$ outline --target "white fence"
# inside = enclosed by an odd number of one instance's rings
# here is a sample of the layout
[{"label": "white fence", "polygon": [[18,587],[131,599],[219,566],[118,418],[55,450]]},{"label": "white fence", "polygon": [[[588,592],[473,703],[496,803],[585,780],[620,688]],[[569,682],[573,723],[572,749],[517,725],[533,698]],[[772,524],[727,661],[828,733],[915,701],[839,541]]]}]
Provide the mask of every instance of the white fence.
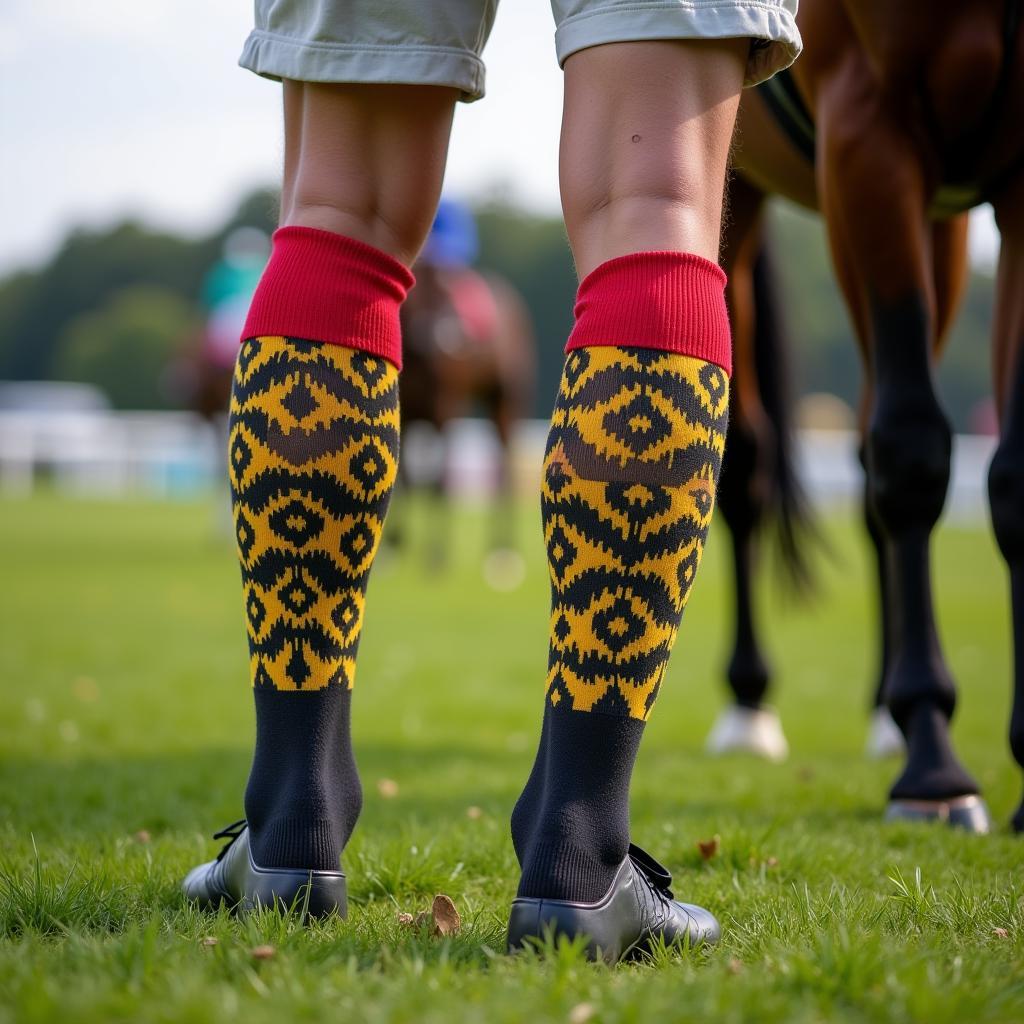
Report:
[{"label": "white fence", "polygon": [[[114,495],[139,492],[165,496],[186,495],[213,487],[223,479],[223,443],[220,432],[191,414],[96,411],[58,412],[0,411],[0,493],[28,494],[41,484],[74,494]],[[818,503],[859,501],[862,472],[856,457],[856,436],[843,431],[806,431],[798,434],[798,459],[809,494]],[[488,423],[467,418],[454,423],[449,430],[448,480],[455,493],[472,497],[487,494],[495,479],[496,441]],[[948,515],[962,520],[985,516],[985,476],[995,441],[989,437],[956,436]],[[515,439],[515,474],[525,492],[538,478],[547,427],[541,420],[521,423]],[[405,458],[413,479],[437,460],[437,453],[425,430],[410,431]]]}]

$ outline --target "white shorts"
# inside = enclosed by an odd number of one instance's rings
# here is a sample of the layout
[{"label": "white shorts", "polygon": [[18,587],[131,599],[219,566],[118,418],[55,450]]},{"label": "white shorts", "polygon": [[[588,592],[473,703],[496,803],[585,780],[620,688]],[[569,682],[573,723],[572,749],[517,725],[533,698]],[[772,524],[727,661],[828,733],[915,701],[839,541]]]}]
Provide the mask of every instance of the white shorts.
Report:
[{"label": "white shorts", "polygon": [[[493,23],[498,0],[255,0],[255,27],[246,42],[239,64],[267,78],[323,82],[415,84],[455,87],[467,102],[483,96],[485,71],[481,55]],[[752,42],[744,85],[755,85],[794,62],[802,46],[795,20],[797,0],[551,0],[556,27],[556,51],[560,66],[573,53],[595,45],[639,40],[749,38]]]}]

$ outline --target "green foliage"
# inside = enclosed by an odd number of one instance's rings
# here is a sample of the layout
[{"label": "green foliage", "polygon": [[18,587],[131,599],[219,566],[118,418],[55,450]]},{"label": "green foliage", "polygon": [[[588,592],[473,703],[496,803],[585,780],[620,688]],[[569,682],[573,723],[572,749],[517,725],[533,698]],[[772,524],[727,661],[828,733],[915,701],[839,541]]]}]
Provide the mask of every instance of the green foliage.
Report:
[{"label": "green foliage", "polygon": [[[645,962],[612,970],[586,963],[570,942],[513,958],[503,955],[505,918],[517,879],[507,820],[533,757],[540,722],[547,628],[548,583],[534,502],[521,513],[528,573],[520,590],[495,594],[483,582],[478,558],[489,523],[479,510],[459,510],[450,533],[461,541],[449,575],[429,575],[420,550],[381,560],[372,579],[352,717],[367,803],[344,860],[353,896],[349,919],[312,925],[264,912],[242,921],[183,905],[177,888],[185,870],[217,850],[208,834],[238,815],[250,760],[253,722],[237,570],[229,537],[215,538],[221,504],[37,500],[0,502],[1,621],[0,698],[0,1022],[86,1021],[334,1021],[638,1024],[648,1021],[813,1024],[823,1021],[952,1024],[1024,1020],[1024,899],[1020,871],[1022,841],[1005,833],[975,838],[940,827],[880,821],[885,794],[898,766],[861,757],[875,652],[869,562],[853,515],[827,522],[835,555],[814,605],[786,612],[762,590],[759,612],[778,679],[774,695],[794,750],[786,765],[704,756],[700,747],[724,694],[728,547],[714,531],[637,767],[632,804],[634,836],[673,870],[677,894],[715,909],[724,923],[723,947],[684,955],[662,949]],[[939,621],[961,694],[954,734],[1001,824],[1020,799],[1020,776],[1005,747],[1011,662],[1003,567],[987,530],[946,527],[934,545]],[[396,913],[426,910],[435,891],[453,897],[463,920],[462,934],[442,941],[400,924]],[[721,849],[705,863],[694,844],[717,833]],[[398,783],[390,800],[377,792],[383,777]],[[269,943],[275,955],[258,960],[251,951]]]},{"label": "green foliage", "polygon": [[564,344],[572,325],[572,307],[577,284],[574,267],[563,227],[559,220],[528,215],[508,205],[492,204],[478,211],[478,224],[481,244],[480,261],[482,265],[508,278],[524,297],[530,311],[537,337],[538,383],[534,398],[534,414],[543,417],[550,415],[564,360]]},{"label": "green foliage", "polygon": [[[223,226],[205,238],[189,239],[128,222],[106,231],[74,231],[50,262],[39,270],[17,273],[0,282],[0,378],[22,379],[49,378],[58,373],[59,350],[73,320],[110,306],[114,294],[141,284],[173,293],[197,308],[202,280],[219,255],[224,240],[233,228],[245,224],[272,231],[276,213],[275,194],[262,190],[245,198]],[[860,384],[860,361],[834,280],[821,222],[816,216],[780,203],[772,208],[771,232],[784,292],[784,308],[794,350],[795,394],[826,390],[856,406]],[[576,277],[562,224],[557,218],[539,217],[495,200],[478,210],[482,267],[507,277],[522,293],[531,312],[538,340],[538,378],[533,413],[546,417],[556,392],[565,338],[571,326]],[[989,394],[988,357],[993,283],[989,278],[973,275],[938,381],[956,428],[969,430],[975,405]],[[165,404],[151,385],[120,405]],[[120,382],[103,382],[105,389],[120,391]]]},{"label": "green foliage", "polygon": [[172,404],[167,386],[168,367],[198,328],[192,307],[175,292],[155,286],[139,285],[112,294],[103,306],[75,317],[59,335],[54,362],[54,378],[94,384],[105,392],[115,407],[125,409],[157,409]]}]

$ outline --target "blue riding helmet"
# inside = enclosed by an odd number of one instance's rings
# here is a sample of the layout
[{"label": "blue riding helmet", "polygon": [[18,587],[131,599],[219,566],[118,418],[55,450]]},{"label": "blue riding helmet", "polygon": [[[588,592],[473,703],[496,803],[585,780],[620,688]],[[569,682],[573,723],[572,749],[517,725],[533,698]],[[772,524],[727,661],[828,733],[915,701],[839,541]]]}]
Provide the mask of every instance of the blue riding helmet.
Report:
[{"label": "blue riding helmet", "polygon": [[461,267],[471,265],[478,255],[479,241],[475,218],[467,204],[448,198],[442,198],[429,235],[420,258],[436,266],[447,268]]}]

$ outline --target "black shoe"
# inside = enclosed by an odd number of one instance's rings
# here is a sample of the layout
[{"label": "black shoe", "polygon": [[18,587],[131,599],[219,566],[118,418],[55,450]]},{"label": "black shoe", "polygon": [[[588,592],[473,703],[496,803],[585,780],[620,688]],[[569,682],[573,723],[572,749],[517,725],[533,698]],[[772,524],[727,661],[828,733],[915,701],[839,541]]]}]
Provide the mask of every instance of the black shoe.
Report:
[{"label": "black shoe", "polygon": [[340,871],[260,868],[254,861],[251,853],[246,822],[242,819],[214,835],[215,839],[226,838],[230,840],[215,860],[193,868],[181,885],[186,897],[207,908],[214,908],[224,903],[243,914],[261,907],[275,907],[280,910],[297,910],[305,916],[322,917],[334,913],[343,918],[347,915],[347,891],[345,875]]},{"label": "black shoe", "polygon": [[663,939],[666,944],[698,945],[718,943],[721,929],[714,916],[706,909],[674,900],[670,887],[672,875],[644,851],[632,844],[607,894],[595,904],[533,898],[518,898],[513,901],[509,923],[508,948],[513,951],[549,934],[553,936],[587,937],[587,955],[614,963],[630,955],[648,950],[653,942]]}]

